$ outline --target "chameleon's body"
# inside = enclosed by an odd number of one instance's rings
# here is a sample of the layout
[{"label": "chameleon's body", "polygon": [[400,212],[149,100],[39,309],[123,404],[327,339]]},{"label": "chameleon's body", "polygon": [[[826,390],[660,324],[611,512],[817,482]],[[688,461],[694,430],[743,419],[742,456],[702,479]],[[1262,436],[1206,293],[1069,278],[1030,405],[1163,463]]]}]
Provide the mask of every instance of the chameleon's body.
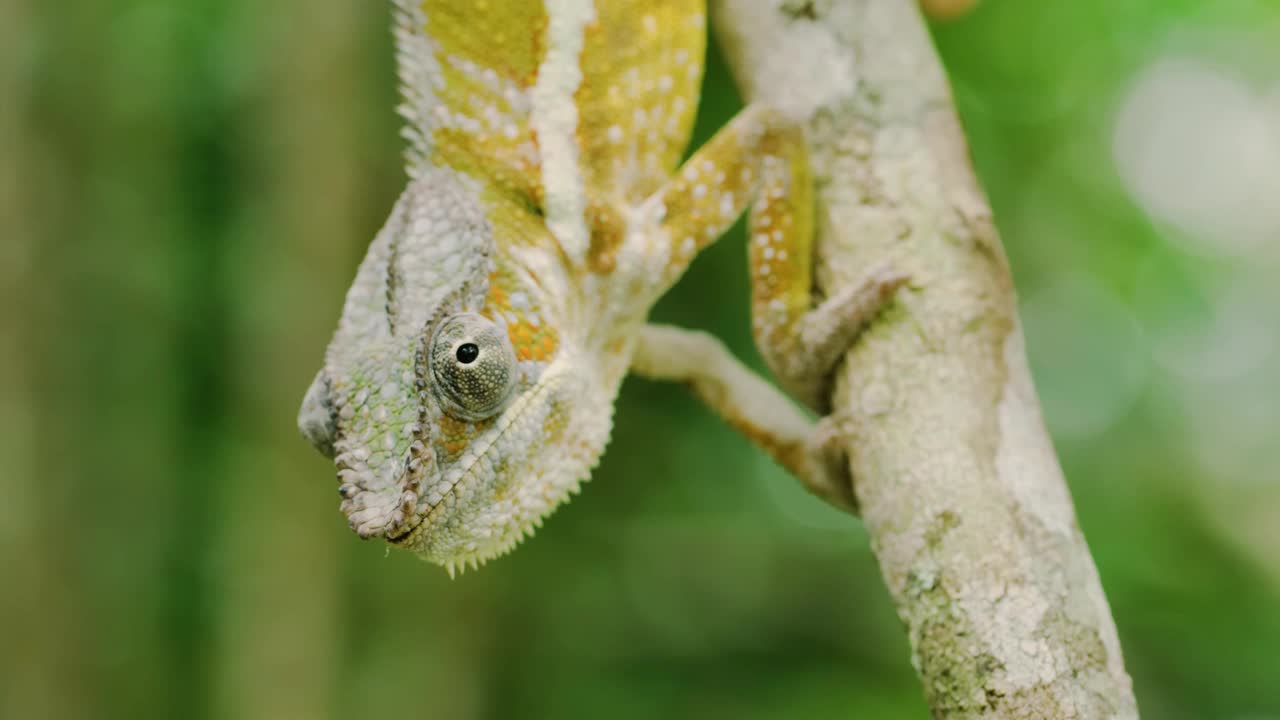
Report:
[{"label": "chameleon's body", "polygon": [[766,359],[788,387],[814,405],[830,367],[901,279],[884,274],[812,310],[810,278],[811,192],[801,136],[765,109],[751,108],[678,169],[692,128],[706,42],[704,4],[688,0],[402,0],[397,29],[411,181],[358,271],[324,364],[303,405],[299,426],[337,464],[343,510],[360,536],[384,538],[450,568],[487,559],[510,549],[587,478],[607,443],[615,397],[627,371],[689,382],[707,402],[819,493],[847,505],[852,497],[840,466],[814,439],[814,424],[705,335],[646,325],[649,310],[698,253],[734,221],[753,199],[751,254],[753,327]]}]

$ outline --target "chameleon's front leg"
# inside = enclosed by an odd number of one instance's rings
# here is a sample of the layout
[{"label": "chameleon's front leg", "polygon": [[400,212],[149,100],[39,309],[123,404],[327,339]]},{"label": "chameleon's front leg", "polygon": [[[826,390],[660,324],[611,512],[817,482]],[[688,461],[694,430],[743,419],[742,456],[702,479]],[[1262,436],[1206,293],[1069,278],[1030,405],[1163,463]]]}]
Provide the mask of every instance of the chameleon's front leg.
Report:
[{"label": "chameleon's front leg", "polygon": [[[711,243],[754,200],[749,225],[751,297],[754,336],[764,358],[783,386],[801,401],[820,412],[826,412],[828,383],[836,365],[866,326],[905,282],[907,276],[882,269],[872,272],[861,284],[841,289],[814,307],[813,276],[813,190],[802,132],[765,108],[749,107],[688,160],[677,176],[647,201],[651,215],[662,217],[659,234],[673,252],[668,266],[672,281],[682,273],[699,249]],[[772,399],[758,405],[738,400],[730,411],[712,401],[710,405],[804,480],[818,494],[831,499],[828,478],[816,479],[775,451],[778,444],[795,445],[789,429],[774,433],[754,431],[771,427],[770,413],[779,412]],[[739,387],[744,398],[750,384],[731,379],[748,370],[717,359],[691,375],[655,372],[648,366],[648,374],[689,380],[706,400],[708,387]],[[808,432],[816,435],[802,444],[811,450],[831,445],[830,421],[816,425],[810,423]],[[724,348],[700,343],[708,354],[719,357]],[[729,374],[717,382],[710,375],[723,369]],[[651,365],[656,362],[653,352],[640,358]],[[658,335],[649,330],[645,341],[653,343]]]},{"label": "chameleon's front leg", "polygon": [[[749,107],[689,159],[676,178],[658,193],[666,212],[662,227],[672,239],[693,238],[695,251],[711,242],[752,202],[749,224],[749,259],[754,337],[767,363],[787,390],[804,403],[820,411],[826,410],[826,385],[836,365],[867,324],[906,281],[906,276],[878,268],[858,285],[845,287],[814,307],[813,267],[814,195],[802,131],[765,107]],[[696,252],[676,256],[672,270],[681,274]]]}]

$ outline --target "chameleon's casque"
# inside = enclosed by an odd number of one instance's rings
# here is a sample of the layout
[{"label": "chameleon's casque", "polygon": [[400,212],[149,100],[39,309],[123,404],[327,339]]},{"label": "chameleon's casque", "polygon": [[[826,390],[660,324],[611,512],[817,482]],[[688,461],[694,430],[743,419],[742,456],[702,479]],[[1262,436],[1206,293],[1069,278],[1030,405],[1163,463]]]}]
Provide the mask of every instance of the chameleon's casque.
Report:
[{"label": "chameleon's casque", "polygon": [[704,335],[644,325],[650,308],[700,250],[715,239],[759,195],[752,217],[752,301],[755,335],[772,367],[796,391],[807,396],[852,338],[846,325],[860,322],[901,281],[890,277],[839,301],[844,312],[819,317],[833,327],[814,327],[810,281],[811,198],[801,136],[768,111],[752,107],[677,170],[695,115],[705,41],[704,6],[688,0],[427,0],[397,4],[396,35],[407,125],[409,183],[358,270],[324,363],[306,396],[298,421],[305,437],[336,461],[344,514],[362,537],[380,537],[450,568],[485,560],[511,549],[587,478],[608,441],[614,399],[628,368],[656,377],[687,380],[714,408],[818,491],[839,494],[807,439],[813,424]]}]

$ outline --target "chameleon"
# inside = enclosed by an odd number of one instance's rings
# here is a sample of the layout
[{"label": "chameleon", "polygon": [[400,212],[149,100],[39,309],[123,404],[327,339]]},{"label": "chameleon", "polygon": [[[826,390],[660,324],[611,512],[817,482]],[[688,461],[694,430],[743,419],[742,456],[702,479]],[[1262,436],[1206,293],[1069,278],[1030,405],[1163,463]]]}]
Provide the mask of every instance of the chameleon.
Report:
[{"label": "chameleon", "polygon": [[[321,368],[306,393],[297,420],[303,436],[335,462],[343,514],[360,538],[379,538],[450,570],[473,567],[510,551],[581,487],[599,461],[610,436],[615,400],[627,374],[685,383],[711,408],[819,496],[840,507],[855,509],[851,480],[830,415],[816,421],[799,404],[827,414],[824,396],[835,365],[877,313],[903,288],[907,277],[879,267],[861,283],[817,299],[812,275],[815,216],[813,183],[802,128],[769,107],[749,106],[682,163],[698,103],[707,33],[703,0],[395,0],[393,8],[408,182],[357,270]],[[695,257],[748,212],[751,327],[763,357],[785,392],[748,368],[709,333],[649,323],[649,311]]]}]

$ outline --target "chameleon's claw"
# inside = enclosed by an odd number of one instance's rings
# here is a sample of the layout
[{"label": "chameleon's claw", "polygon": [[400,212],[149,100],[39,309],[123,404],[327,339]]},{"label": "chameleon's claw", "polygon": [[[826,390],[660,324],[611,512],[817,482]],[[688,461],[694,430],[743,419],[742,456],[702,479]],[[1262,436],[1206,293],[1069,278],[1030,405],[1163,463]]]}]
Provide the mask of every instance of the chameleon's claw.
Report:
[{"label": "chameleon's claw", "polygon": [[838,364],[871,322],[892,300],[898,290],[909,282],[910,275],[895,270],[886,262],[868,274],[860,283],[843,287],[816,307],[801,316],[788,333],[770,338],[772,344],[761,344],[762,353],[780,381],[792,395],[808,406],[820,412],[829,411],[831,378]]}]

